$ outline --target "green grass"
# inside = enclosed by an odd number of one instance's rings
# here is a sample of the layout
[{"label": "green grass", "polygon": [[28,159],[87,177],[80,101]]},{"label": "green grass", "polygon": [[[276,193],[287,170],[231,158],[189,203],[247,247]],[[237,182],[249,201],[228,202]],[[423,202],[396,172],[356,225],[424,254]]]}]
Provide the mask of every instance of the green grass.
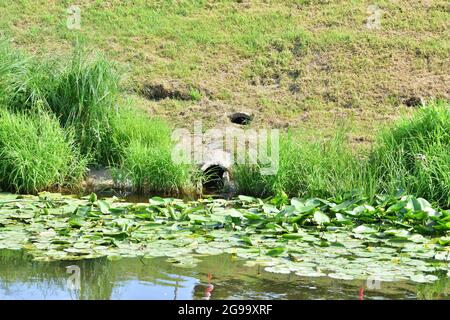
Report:
[{"label": "green grass", "polygon": [[[160,164],[167,163],[167,150],[156,153],[163,140],[168,145],[170,127],[155,115],[170,119],[170,125],[183,126],[200,118],[207,127],[227,125],[224,114],[242,107],[255,114],[251,127],[290,127],[290,132],[281,141],[281,170],[276,176],[260,176],[256,168],[236,168],[236,177],[243,192],[270,195],[278,192],[306,196],[343,196],[348,192],[360,190],[369,195],[379,192],[394,192],[399,188],[426,195],[441,203],[448,202],[446,143],[407,144],[384,133],[384,138],[377,138],[380,127],[416,110],[404,105],[406,100],[416,97],[449,99],[447,63],[450,43],[446,26],[448,15],[445,1],[412,3],[408,1],[378,1],[378,5],[383,12],[380,31],[365,28],[368,3],[363,1],[236,1],[183,0],[179,1],[135,1],[130,6],[118,1],[79,3],[82,15],[81,30],[69,30],[66,26],[68,2],[5,1],[0,4],[2,12],[1,29],[15,40],[12,45],[33,53],[33,58],[0,44],[0,102],[13,110],[33,109],[45,105],[56,114],[63,127],[74,132],[78,148],[96,164],[123,167],[125,162],[140,164],[134,179],[136,188],[149,184],[149,177],[138,179],[150,165],[143,157],[144,152],[160,157]],[[139,95],[139,90],[146,82],[171,84],[192,98],[188,101],[173,99],[151,100]],[[147,124],[147,117],[117,110],[121,96],[131,96],[134,105],[152,114],[152,119]],[[47,56],[67,56],[80,39],[105,54],[94,56],[78,49],[69,60]],[[322,143],[323,137],[335,136],[342,118],[354,120],[346,138],[341,135]],[[377,140],[369,160],[360,160],[360,148],[369,150],[373,140]],[[116,67],[129,71],[119,89]],[[425,156],[426,161],[412,163],[412,153]],[[407,151],[392,151],[409,146]]]},{"label": "green grass", "polygon": [[136,141],[132,141],[125,151],[123,165],[123,169],[125,173],[124,177],[130,180],[135,191],[142,193],[153,193],[169,195],[178,194],[186,194],[193,191],[193,185],[191,179],[191,167],[187,165],[183,165],[175,164],[171,158],[171,150],[170,145],[166,146],[151,147],[140,142]]},{"label": "green grass", "polygon": [[233,175],[240,193],[264,197],[284,193],[290,196],[313,197],[342,197],[354,188],[359,176],[358,166],[360,165],[354,156],[345,140],[345,135],[341,132],[331,139],[313,142],[306,141],[303,135],[298,132],[290,132],[280,137],[279,152],[279,169],[275,175],[261,175],[259,166],[238,165],[233,168]]},{"label": "green grass", "polygon": [[46,102],[46,96],[53,81],[53,76],[51,72],[52,68],[49,63],[39,63],[27,55],[18,50],[13,49],[8,41],[4,39],[0,39],[0,103],[5,106],[14,111],[19,110],[29,110],[38,103],[42,104]]},{"label": "green grass", "polygon": [[44,112],[34,113],[19,113],[15,114],[2,109],[0,113],[0,186],[5,190],[26,193],[33,193],[58,187],[75,187],[79,185],[86,170],[87,159],[80,156],[71,136],[60,127],[58,121],[55,117]]},{"label": "green grass", "polygon": [[450,104],[443,102],[437,102],[419,110],[412,118],[401,121],[392,128],[387,129],[381,134],[373,152],[368,161],[368,180],[373,180],[376,187],[367,186],[374,189],[371,193],[394,193],[401,189],[407,193],[419,195],[445,206],[450,206]]},{"label": "green grass", "polygon": [[[131,5],[118,1],[82,1],[77,3],[81,10],[81,30],[71,30],[66,27],[67,8],[72,4],[66,1],[55,2],[3,0],[0,6],[2,16],[0,27],[6,35],[14,38],[16,45],[36,54],[45,56],[72,50],[72,43],[81,37],[91,46],[102,51],[130,73],[124,84],[129,92],[138,92],[137,88],[148,81],[153,83],[178,82],[181,88],[190,87],[197,88],[203,99],[198,103],[199,94],[195,93],[192,101],[184,102],[185,108],[194,110],[187,112],[167,108],[167,101],[139,100],[141,106],[169,119],[177,125],[202,117],[207,126],[222,124],[220,114],[230,112],[242,106],[256,114],[253,126],[281,126],[300,127],[314,136],[330,134],[335,128],[333,119],[354,116],[354,136],[370,139],[376,135],[380,124],[388,123],[411,110],[403,106],[405,99],[415,96],[449,98],[448,89],[449,78],[447,70],[450,42],[447,30],[448,11],[446,1],[376,1],[382,12],[380,30],[368,30],[365,25],[369,3],[365,1],[299,1],[295,0],[211,1],[204,0],[154,1],[137,0]],[[324,121],[331,125],[323,126]]]},{"label": "green grass", "polygon": [[119,79],[112,64],[102,56],[97,56],[92,59],[86,51],[80,48],[76,48],[71,59],[67,61],[68,65],[54,76],[54,83],[48,94],[47,101],[51,109],[59,118],[63,127],[74,127],[82,154],[89,154],[97,163],[105,165],[115,160],[111,152],[113,148],[111,120],[115,115],[116,102],[118,90],[118,83]]},{"label": "green grass", "polygon": [[81,47],[76,47],[71,57],[54,58],[45,60],[32,58],[11,47],[7,41],[3,40],[0,44],[0,102],[13,111],[22,111],[34,109],[37,104],[44,106],[55,114],[63,127],[73,129],[82,154],[87,155],[96,163],[105,165],[114,160],[111,151],[112,147],[112,135],[111,120],[115,115],[115,105],[117,98],[119,79],[112,64],[101,56],[93,56]]},{"label": "green grass", "polygon": [[119,168],[115,172],[116,179],[120,182],[130,181],[135,191],[142,193],[177,194],[193,192],[193,179],[194,167],[187,165],[182,165],[174,163],[171,158],[172,148],[173,144],[171,140],[171,128],[165,120],[157,118],[150,118],[142,111],[128,107],[121,108],[112,123],[114,142],[120,155]]},{"label": "green grass", "polygon": [[129,106],[127,101],[125,105],[119,108],[116,116],[112,118],[111,124],[113,131],[114,144],[122,149],[118,151],[123,154],[125,149],[132,141],[136,141],[144,145],[151,147],[161,146],[171,144],[171,129],[166,120],[156,117],[150,117],[143,111]]},{"label": "green grass", "polygon": [[445,207],[450,206],[450,105],[444,102],[435,102],[420,109],[412,118],[402,119],[392,127],[385,129],[378,137],[375,145],[367,155],[354,152],[343,131],[339,131],[332,139],[321,141],[308,141],[297,134],[290,134],[280,137],[280,164],[278,172],[274,175],[260,175],[259,166],[239,165],[234,167],[233,174],[240,193],[261,196],[272,196],[285,193],[290,196],[311,197],[332,197],[341,199],[351,194],[357,193],[372,198],[379,194],[397,194],[401,192],[425,198]]},{"label": "green grass", "polygon": [[[165,120],[156,117],[150,118],[142,111],[128,106],[129,102],[119,100],[123,106],[119,106],[118,87],[118,77],[113,65],[101,56],[89,54],[82,47],[77,47],[71,57],[47,60],[31,58],[14,49],[5,41],[0,43],[0,50],[3,54],[0,58],[0,102],[5,105],[4,109],[20,114],[27,112],[31,114],[40,110],[46,110],[53,115],[48,118],[61,124],[58,132],[63,140],[68,131],[76,143],[73,148],[90,160],[90,164],[114,167],[118,177],[131,180],[133,187],[140,192],[180,193],[190,188],[190,168],[171,163],[171,129]],[[9,171],[13,178],[4,180],[5,187],[22,192],[34,192],[57,183],[62,183],[65,173],[54,182],[56,171],[62,164],[50,156],[48,161],[54,161],[55,168],[48,162],[41,162],[40,155],[36,155],[36,161],[15,164],[9,160],[9,167],[4,167],[5,172]],[[31,157],[31,151],[23,144],[16,144],[17,153],[25,152],[27,157]],[[21,117],[17,127],[26,124]],[[36,173],[30,172],[32,164],[36,166]],[[77,170],[73,178],[78,181],[80,177]],[[30,131],[39,130],[30,123]],[[46,156],[46,151],[42,150],[42,156]],[[41,173],[47,169],[47,176]],[[55,148],[60,148],[58,141]],[[68,161],[72,158],[69,152]],[[199,94],[195,90],[192,95]],[[30,166],[22,169],[22,165]]]}]

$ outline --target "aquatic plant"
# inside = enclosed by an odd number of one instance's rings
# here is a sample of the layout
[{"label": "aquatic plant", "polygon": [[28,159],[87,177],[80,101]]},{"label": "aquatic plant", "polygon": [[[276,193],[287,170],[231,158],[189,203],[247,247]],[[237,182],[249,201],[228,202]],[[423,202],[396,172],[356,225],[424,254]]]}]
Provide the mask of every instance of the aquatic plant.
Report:
[{"label": "aquatic plant", "polygon": [[188,165],[173,163],[171,156],[171,145],[158,145],[152,147],[138,141],[132,141],[125,150],[122,168],[125,173],[123,177],[130,180],[133,187],[137,192],[146,193],[175,194],[188,193],[192,190],[191,171],[194,169]]},{"label": "aquatic plant", "polygon": [[99,199],[95,194],[79,199],[54,194],[44,193],[37,197],[20,197],[9,194],[0,194],[0,248],[17,249],[25,248],[37,260],[70,260],[87,259],[106,256],[112,261],[124,257],[139,257],[143,258],[166,257],[168,261],[182,267],[195,267],[199,257],[226,253],[247,260],[246,266],[259,265],[269,272],[288,274],[293,272],[300,276],[317,277],[328,277],[347,280],[375,277],[381,281],[395,281],[434,282],[441,275],[449,275],[450,252],[449,248],[450,212],[432,207],[426,200],[412,196],[396,197],[379,197],[373,204],[362,198],[352,198],[339,202],[316,198],[306,199],[292,198],[285,204],[276,205],[271,202],[246,196],[241,196],[231,201],[206,199],[190,202],[184,202],[178,199],[153,197],[146,203],[124,203],[114,199]]}]

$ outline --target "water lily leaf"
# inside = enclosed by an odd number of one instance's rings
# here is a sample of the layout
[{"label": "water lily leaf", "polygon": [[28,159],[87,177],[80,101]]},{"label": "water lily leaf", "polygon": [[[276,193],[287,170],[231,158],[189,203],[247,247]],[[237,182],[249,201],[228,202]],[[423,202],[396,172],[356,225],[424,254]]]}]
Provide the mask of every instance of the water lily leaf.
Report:
[{"label": "water lily leaf", "polygon": [[289,274],[291,273],[290,269],[285,267],[279,266],[269,266],[264,269],[264,270],[268,272],[274,273],[285,274]]},{"label": "water lily leaf", "polygon": [[233,208],[231,208],[226,210],[225,209],[224,214],[228,215],[232,217],[238,218],[242,218],[243,216],[243,215],[240,211]]},{"label": "water lily leaf", "polygon": [[342,223],[343,222],[347,222],[351,223],[351,221],[342,214],[340,213],[336,213],[335,216],[336,220]]},{"label": "water lily leaf", "polygon": [[339,273],[330,273],[329,272],[328,277],[336,279],[345,280],[352,280],[355,278],[352,276],[347,274]]},{"label": "water lily leaf", "polygon": [[322,272],[314,270],[315,269],[306,269],[304,270],[299,270],[294,273],[297,275],[303,277],[322,277],[326,276],[326,274]]},{"label": "water lily leaf", "polygon": [[314,210],[319,205],[313,204],[311,205],[307,205],[303,206],[295,207],[297,213],[301,214],[306,213],[308,213]]},{"label": "water lily leaf", "polygon": [[119,240],[123,240],[127,238],[128,237],[128,233],[123,231],[115,231],[105,230],[104,232],[103,230],[103,235],[109,237]]},{"label": "water lily leaf", "polygon": [[361,214],[361,213],[368,212],[374,212],[375,210],[375,208],[369,205],[361,205],[356,207],[351,210],[346,211],[346,213],[351,214],[349,215],[357,216]]},{"label": "water lily leaf", "polygon": [[247,202],[252,203],[250,202],[255,202],[257,199],[253,197],[241,195],[239,195],[238,198],[243,202]]},{"label": "water lily leaf", "polygon": [[413,212],[422,211],[426,211],[432,209],[431,205],[429,202],[422,198],[417,198],[410,196],[406,204],[406,208],[413,211]]},{"label": "water lily leaf", "polygon": [[166,202],[163,198],[159,197],[152,197],[149,201],[150,205],[158,206],[162,206],[166,204]]},{"label": "water lily leaf", "polygon": [[250,220],[256,221],[257,220],[263,220],[263,216],[262,218],[260,215],[253,213],[244,213],[244,217]]},{"label": "water lily leaf", "polygon": [[201,248],[197,248],[195,251],[200,254],[214,255],[218,255],[223,253],[223,250],[217,248],[209,247],[199,247]]},{"label": "water lily leaf", "polygon": [[390,229],[384,231],[384,234],[397,237],[397,238],[402,239],[406,239],[408,238],[410,234],[407,230],[403,229]]},{"label": "water lily leaf", "polygon": [[95,193],[91,193],[89,197],[89,202],[93,203],[97,201],[97,195]]},{"label": "water lily leaf", "polygon": [[366,234],[375,233],[378,231],[374,229],[373,228],[362,225],[359,226],[353,229],[353,232],[357,234]]},{"label": "water lily leaf", "polygon": [[446,236],[444,237],[440,237],[438,240],[439,244],[443,246],[447,246],[450,245],[450,236]]},{"label": "water lily leaf", "polygon": [[329,223],[330,222],[330,218],[324,213],[320,211],[316,211],[313,216],[314,221],[318,224],[321,225],[325,223]]},{"label": "water lily leaf", "polygon": [[85,221],[79,216],[73,215],[68,221],[68,223],[71,227],[76,228],[81,228],[85,223]]},{"label": "water lily leaf", "polygon": [[202,215],[190,214],[189,215],[188,214],[189,218],[189,219],[195,222],[207,222],[211,221],[211,219]]},{"label": "water lily leaf", "polygon": [[294,197],[294,198],[291,199],[291,205],[295,207],[296,208],[303,207],[305,206],[304,202],[299,199]]},{"label": "water lily leaf", "polygon": [[332,207],[331,208],[332,211],[336,212],[347,209],[357,201],[354,200],[347,200],[338,205],[336,205]]},{"label": "water lily leaf", "polygon": [[79,206],[74,213],[75,214],[81,217],[83,217],[87,215],[87,213],[92,209],[88,206]]},{"label": "water lily leaf", "polygon": [[222,224],[226,223],[227,221],[226,216],[219,214],[211,214],[210,219],[212,221],[218,222]]},{"label": "water lily leaf", "polygon": [[184,257],[168,258],[167,261],[171,263],[175,266],[183,268],[193,268],[197,266],[198,262],[200,262],[200,260],[193,257],[187,256],[182,256]]},{"label": "water lily leaf", "polygon": [[444,252],[446,251],[441,251],[443,252],[439,252],[435,254],[434,259],[444,261],[450,261],[450,251]]},{"label": "water lily leaf", "polygon": [[285,248],[281,247],[276,247],[278,248],[274,248],[267,251],[267,255],[272,256],[278,256],[282,254],[285,250]]},{"label": "water lily leaf", "polygon": [[427,283],[436,281],[439,278],[433,275],[415,274],[411,276],[410,275],[410,280],[414,282],[421,283]]},{"label": "water lily leaf", "polygon": [[279,211],[274,205],[265,203],[262,208],[262,209],[265,214],[278,213]]},{"label": "water lily leaf", "polygon": [[99,200],[98,199],[97,204],[99,208],[101,213],[106,214],[110,213],[109,212],[109,205],[106,201],[102,200]]},{"label": "water lily leaf", "polygon": [[240,239],[241,241],[250,246],[253,246],[253,244],[251,240],[248,236],[242,236]]},{"label": "water lily leaf", "polygon": [[300,234],[296,233],[286,233],[288,234],[284,234],[281,236],[285,239],[292,240],[297,240],[302,238],[302,236]]},{"label": "water lily leaf", "polygon": [[271,222],[264,225],[266,226],[263,226],[267,229],[270,229],[275,231],[278,232],[287,232],[286,228],[285,228],[280,225],[276,223]]}]

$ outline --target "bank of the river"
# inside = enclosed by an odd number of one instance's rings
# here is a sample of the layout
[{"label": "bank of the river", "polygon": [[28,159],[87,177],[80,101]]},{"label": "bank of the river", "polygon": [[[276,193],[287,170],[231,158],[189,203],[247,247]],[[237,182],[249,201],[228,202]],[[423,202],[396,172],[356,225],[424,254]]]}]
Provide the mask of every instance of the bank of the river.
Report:
[{"label": "bank of the river", "polygon": [[[298,130],[281,130],[278,141],[270,141],[270,155],[272,174],[266,175],[261,168],[265,168],[267,159],[252,159],[243,164],[227,161],[234,152],[253,157],[248,150],[236,150],[225,141],[225,150],[212,150],[211,146],[224,145],[224,141],[202,138],[200,145],[195,142],[185,156],[192,159],[205,158],[205,163],[173,161],[178,142],[172,135],[181,136],[171,123],[146,113],[124,97],[115,65],[100,54],[94,55],[78,44],[71,56],[57,59],[42,59],[29,56],[15,49],[8,41],[0,39],[0,188],[4,191],[35,194],[47,190],[79,190],[87,175],[87,168],[108,168],[115,185],[131,189],[138,193],[174,195],[193,194],[201,195],[204,186],[215,182],[228,188],[227,195],[242,194],[264,197],[286,194],[291,197],[346,197],[350,192],[373,198],[378,194],[395,194],[400,190],[442,206],[450,206],[450,108],[447,100],[430,100],[426,106],[419,107],[412,117],[403,119],[377,136],[371,148],[365,150],[355,149],[349,138],[351,128],[339,130],[328,138],[311,140]],[[242,130],[239,139],[241,145],[245,147],[247,134]]]}]

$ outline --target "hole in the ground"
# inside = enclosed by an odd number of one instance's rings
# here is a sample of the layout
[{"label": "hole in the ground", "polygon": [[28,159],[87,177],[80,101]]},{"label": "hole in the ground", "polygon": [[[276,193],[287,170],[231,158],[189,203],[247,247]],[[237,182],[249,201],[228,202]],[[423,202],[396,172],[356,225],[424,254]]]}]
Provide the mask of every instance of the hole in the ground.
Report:
[{"label": "hole in the ground", "polygon": [[424,104],[424,101],[422,97],[412,96],[411,97],[405,98],[403,101],[404,104],[408,107],[416,107],[420,106]]},{"label": "hole in the ground", "polygon": [[229,117],[231,122],[235,124],[241,125],[245,125],[250,124],[250,123],[252,120],[252,116],[246,113],[238,112],[240,113],[235,113],[230,115]]},{"label": "hole in the ground", "polygon": [[226,169],[219,165],[212,165],[205,169],[204,172],[205,179],[203,184],[203,188],[207,190],[214,191],[218,191],[224,188],[224,175],[226,171]]},{"label": "hole in the ground", "polygon": [[164,85],[160,84],[145,84],[141,90],[141,94],[146,98],[150,100],[154,100],[159,101],[167,98],[171,99],[184,100],[193,100],[193,98],[188,90],[181,90],[181,89],[165,87]]}]

